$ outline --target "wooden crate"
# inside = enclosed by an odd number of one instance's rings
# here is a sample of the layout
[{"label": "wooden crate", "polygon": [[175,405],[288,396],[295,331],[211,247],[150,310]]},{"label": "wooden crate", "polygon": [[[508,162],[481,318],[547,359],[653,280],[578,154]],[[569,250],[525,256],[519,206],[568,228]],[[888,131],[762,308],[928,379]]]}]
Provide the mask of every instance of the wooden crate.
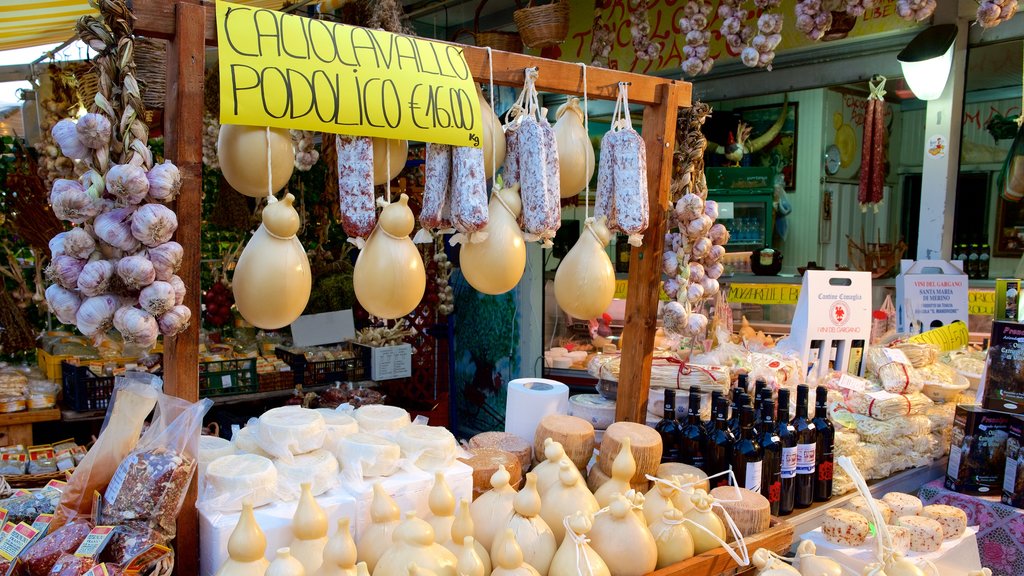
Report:
[{"label": "wooden crate", "polygon": [[[740,567],[722,547],[717,549],[695,556],[685,561],[652,572],[647,576],[729,576],[747,574],[753,574],[756,569],[753,565]],[[789,551],[793,543],[794,529],[788,522],[773,518],[770,525],[769,529],[746,540],[748,551],[751,557],[758,548],[765,548],[782,555]]]}]

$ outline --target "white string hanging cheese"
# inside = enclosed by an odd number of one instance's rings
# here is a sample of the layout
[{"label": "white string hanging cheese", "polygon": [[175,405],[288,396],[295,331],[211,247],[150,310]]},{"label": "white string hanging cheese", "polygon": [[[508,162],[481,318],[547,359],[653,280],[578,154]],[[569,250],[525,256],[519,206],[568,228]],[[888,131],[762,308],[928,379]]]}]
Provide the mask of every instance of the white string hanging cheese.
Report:
[{"label": "white string hanging cheese", "polygon": [[628,83],[620,82],[611,128],[602,139],[600,165],[598,179],[598,199],[595,214],[606,217],[610,229],[628,235],[631,246],[642,246],[642,235],[649,223],[649,206],[646,159],[646,146],[641,136],[632,128],[628,98]]},{"label": "white string hanging cheese", "polygon": [[609,567],[601,557],[589,544],[589,540],[585,535],[590,531],[592,524],[592,517],[590,513],[580,511],[564,517],[559,527],[564,531],[566,537],[554,555],[547,576],[611,576]]},{"label": "white string hanging cheese", "polygon": [[382,199],[383,208],[376,227],[357,257],[353,273],[353,286],[357,300],[373,316],[384,319],[395,319],[411,313],[421,302],[426,286],[426,274],[421,254],[409,237],[414,227],[415,218],[408,204],[408,196],[403,193],[397,202],[389,203]]},{"label": "white string hanging cheese", "polygon": [[[293,173],[295,156],[290,134],[286,129],[225,124],[220,127],[217,146],[217,154],[222,172],[229,185],[241,194],[256,198],[263,198],[284,188]],[[253,162],[268,164],[268,171],[253,170]]]}]

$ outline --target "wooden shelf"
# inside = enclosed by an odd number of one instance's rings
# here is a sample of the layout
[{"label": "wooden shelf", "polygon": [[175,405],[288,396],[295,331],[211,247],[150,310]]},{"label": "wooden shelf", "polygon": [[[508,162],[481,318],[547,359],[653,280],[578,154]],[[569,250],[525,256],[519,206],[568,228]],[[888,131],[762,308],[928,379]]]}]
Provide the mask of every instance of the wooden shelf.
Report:
[{"label": "wooden shelf", "polygon": [[[648,576],[720,576],[752,573],[757,569],[752,565],[741,567],[722,547],[693,557],[689,559],[650,573]],[[765,548],[780,554],[788,552],[794,540],[794,526],[786,521],[773,518],[768,530],[745,539],[749,555],[759,548]]]},{"label": "wooden shelf", "polygon": [[33,410],[3,414],[0,414],[0,427],[23,425],[43,422],[60,420],[61,416],[61,411],[57,408],[49,408],[51,409]]}]

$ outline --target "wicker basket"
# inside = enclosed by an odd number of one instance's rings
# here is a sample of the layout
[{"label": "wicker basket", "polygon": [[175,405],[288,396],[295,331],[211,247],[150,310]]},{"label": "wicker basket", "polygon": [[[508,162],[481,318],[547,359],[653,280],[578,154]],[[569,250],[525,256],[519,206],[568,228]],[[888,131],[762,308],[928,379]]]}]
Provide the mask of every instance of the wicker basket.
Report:
[{"label": "wicker basket", "polygon": [[535,49],[560,44],[567,38],[569,28],[570,6],[566,0],[557,0],[547,5],[533,6],[533,0],[531,0],[527,6],[514,12],[514,20],[523,42],[528,48]]},{"label": "wicker basket", "polygon": [[464,29],[455,32],[451,39],[454,40],[463,34],[469,34],[473,36],[475,45],[482,47],[489,47],[495,50],[517,53],[521,53],[523,49],[523,42],[519,33],[499,30],[479,31],[479,22],[481,11],[488,0],[481,0],[476,9],[474,20],[474,27],[472,31]]},{"label": "wicker basket", "polygon": [[49,473],[35,474],[14,474],[3,476],[3,478],[12,488],[39,488],[43,487],[49,482],[53,480],[66,480],[68,476],[74,470],[73,468],[66,471],[61,471]]},{"label": "wicker basket", "polygon": [[165,108],[167,70],[166,72],[167,51],[166,42],[162,40],[143,38],[135,38],[134,54],[136,66],[136,76],[140,82],[143,101],[147,109],[161,109]]}]

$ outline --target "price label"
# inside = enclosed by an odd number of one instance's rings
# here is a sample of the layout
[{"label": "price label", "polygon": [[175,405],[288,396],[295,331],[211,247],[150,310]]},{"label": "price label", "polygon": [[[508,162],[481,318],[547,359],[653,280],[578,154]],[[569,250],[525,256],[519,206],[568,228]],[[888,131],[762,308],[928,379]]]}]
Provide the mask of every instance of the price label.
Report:
[{"label": "price label", "polygon": [[892,399],[902,397],[898,394],[883,390],[873,391],[865,395],[877,401],[884,401]]},{"label": "price label", "polygon": [[912,365],[905,353],[901,350],[894,348],[882,348],[883,352],[890,362],[902,364],[910,366]]},{"label": "price label", "polygon": [[20,554],[35,537],[39,531],[23,522],[15,526],[0,544],[0,556],[6,560],[11,561]]},{"label": "price label", "polygon": [[845,373],[843,373],[837,383],[840,387],[863,393],[866,389],[867,381],[861,378]]}]

